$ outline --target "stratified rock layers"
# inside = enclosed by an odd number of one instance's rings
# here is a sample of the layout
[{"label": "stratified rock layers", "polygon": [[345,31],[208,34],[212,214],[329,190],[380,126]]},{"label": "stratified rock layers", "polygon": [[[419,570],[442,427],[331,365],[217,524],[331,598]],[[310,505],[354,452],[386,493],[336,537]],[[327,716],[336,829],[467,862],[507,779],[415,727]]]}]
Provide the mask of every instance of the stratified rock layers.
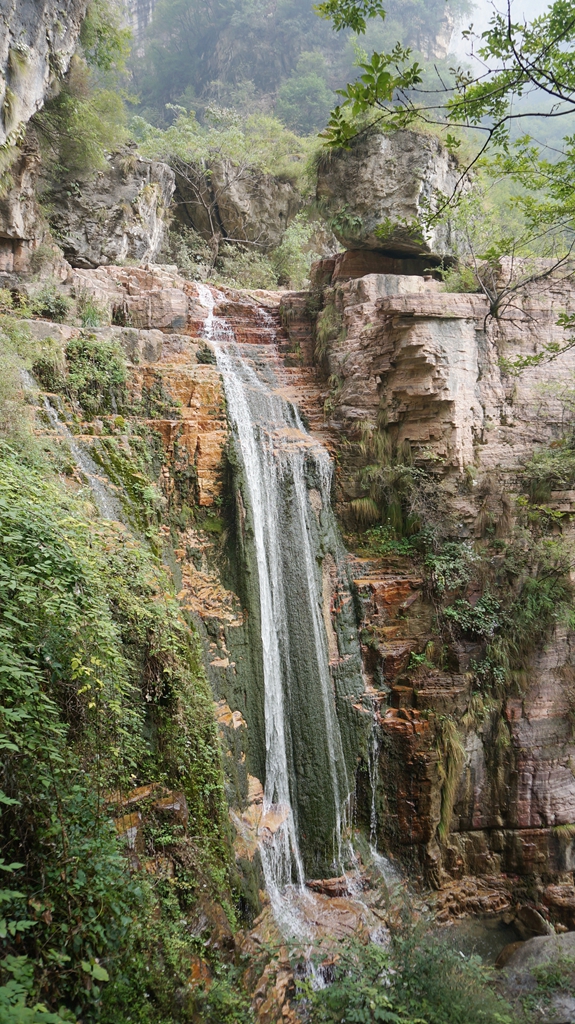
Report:
[{"label": "stratified rock layers", "polygon": [[[474,659],[481,659],[481,644],[454,644],[445,669],[410,664],[410,654],[421,655],[434,632],[433,607],[408,559],[396,557],[357,563],[355,574],[369,641],[364,648],[364,662],[372,689],[381,694],[380,803],[382,837],[410,860],[421,863],[438,885],[447,875],[509,873],[559,878],[575,869],[575,843],[567,826],[575,819],[575,745],[569,711],[569,688],[575,672],[575,637],[562,625],[529,660],[519,693],[506,699],[500,725],[489,717],[467,726],[465,748],[450,834],[439,843],[442,775],[432,716],[464,716],[472,700]],[[324,377],[329,379],[330,424],[356,441],[362,426],[383,418],[398,445],[408,442],[415,459],[442,491],[453,533],[460,540],[481,536],[481,523],[487,515],[496,531],[513,507],[521,467],[540,445],[551,444],[563,437],[565,413],[557,393],[575,371],[573,349],[550,362],[529,366],[517,377],[505,373],[499,360],[536,355],[550,340],[565,345],[565,331],[556,325],[559,312],[575,310],[575,287],[566,277],[531,284],[528,295],[518,299],[512,315],[499,321],[489,320],[487,306],[481,295],[445,293],[434,281],[394,275],[370,275],[324,289],[323,302],[332,331],[321,352]],[[573,492],[552,492],[549,508],[563,514],[561,529],[568,541],[572,536]],[[344,466],[339,475],[338,502],[343,516],[358,493],[353,472]]]}]

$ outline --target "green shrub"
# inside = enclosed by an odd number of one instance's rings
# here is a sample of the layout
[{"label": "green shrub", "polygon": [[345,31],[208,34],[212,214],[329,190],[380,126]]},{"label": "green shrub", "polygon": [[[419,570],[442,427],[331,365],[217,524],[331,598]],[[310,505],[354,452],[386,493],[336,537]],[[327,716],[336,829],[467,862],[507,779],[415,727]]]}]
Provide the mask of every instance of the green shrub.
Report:
[{"label": "green shrub", "polygon": [[181,877],[187,900],[200,887],[221,901],[226,891],[223,790],[211,695],[202,670],[199,643],[182,618],[167,576],[147,550],[114,524],[90,520],[84,502],[50,479],[47,464],[36,469],[2,444],[0,450],[0,725],[3,746],[0,837],[4,857],[13,865],[14,884],[2,893],[7,926],[0,933],[5,956],[28,956],[33,968],[31,999],[67,1009],[87,1022],[96,1019],[108,976],[113,987],[153,906],[138,875],[131,876],[102,797],[105,790],[130,790],[140,779],[184,790],[189,804],[192,838],[183,839],[183,863],[194,865],[190,875]]},{"label": "green shrub", "polygon": [[313,250],[311,244],[314,229],[313,224],[306,220],[302,215],[298,214],[287,227],[280,245],[271,253],[271,261],[274,272],[280,285],[295,289],[301,289],[309,278],[311,263],[320,257]]},{"label": "green shrub", "polygon": [[127,376],[125,358],[120,347],[115,341],[99,340],[93,337],[88,336],[70,340],[66,348],[67,371],[65,388],[68,395],[73,401],[77,402],[89,417],[101,413],[122,411],[125,400],[125,389]]},{"label": "green shrub", "polygon": [[454,542],[446,542],[439,551],[428,554],[425,561],[425,566],[430,575],[434,587],[438,594],[459,589],[471,580],[473,571],[480,559],[470,543],[459,544]]},{"label": "green shrub", "polygon": [[389,525],[378,525],[370,528],[361,533],[359,540],[361,552],[364,556],[374,556],[378,557],[389,555],[409,556],[415,553],[411,538],[405,537],[397,538]]},{"label": "green shrub", "polygon": [[475,293],[481,290],[477,274],[473,267],[464,263],[460,263],[444,271],[442,275],[443,283],[443,290],[452,293]]},{"label": "green shrub", "polygon": [[471,605],[468,600],[458,599],[453,604],[443,609],[445,617],[456,623],[464,632],[474,637],[481,637],[492,638],[502,625],[501,605],[499,601],[488,593],[479,598],[475,605]]},{"label": "green shrub", "polygon": [[161,262],[175,264],[178,268],[178,272],[189,279],[193,280],[205,276],[206,270],[211,264],[213,256],[212,251],[201,235],[192,229],[186,228],[181,228],[167,232],[161,254]]},{"label": "green shrub", "polygon": [[555,442],[553,447],[536,450],[532,457],[522,468],[521,476],[525,484],[530,500],[534,502],[542,502],[549,501],[552,490],[570,490],[575,484],[575,435],[561,441]]},{"label": "green shrub", "polygon": [[36,379],[45,390],[63,394],[80,407],[88,418],[99,414],[120,411],[125,401],[126,369],[125,359],[122,351],[115,341],[99,340],[92,336],[71,339],[65,350],[65,363],[62,367],[59,359],[48,356],[35,360],[32,368]]},{"label": "green shrub", "polygon": [[88,64],[105,72],[122,70],[130,49],[131,31],[123,26],[118,5],[110,0],[90,0],[81,29],[80,39],[84,55]]},{"label": "green shrub", "polygon": [[87,328],[94,328],[106,326],[110,323],[110,314],[108,309],[103,305],[99,303],[87,292],[82,292],[78,295],[77,302],[77,311],[82,327]]},{"label": "green shrub", "polygon": [[287,126],[300,134],[307,135],[320,130],[326,125],[331,110],[335,103],[335,95],[327,84],[328,69],[322,54],[318,52],[304,52],[300,56],[295,69],[290,77],[279,88],[275,107],[276,113]]},{"label": "green shrub", "polygon": [[386,1022],[390,1024],[513,1024],[511,1009],[491,988],[492,972],[476,957],[465,958],[456,950],[445,944],[415,934],[404,938],[397,938],[389,952],[376,945],[339,944],[337,961],[332,969],[333,983],[315,992],[308,983],[302,986],[302,996],[308,1005],[312,1024],[330,1024]]},{"label": "green shrub", "polygon": [[277,279],[269,257],[264,253],[252,250],[233,249],[229,245],[221,252],[221,258],[218,262],[219,268],[213,274],[211,278],[216,284],[223,284],[231,287],[251,289],[275,289],[277,285]]},{"label": "green shrub", "polygon": [[55,287],[45,286],[33,296],[30,302],[30,308],[32,313],[36,315],[59,323],[64,322],[70,311],[71,305],[71,301],[57,291]]},{"label": "green shrub", "polygon": [[484,593],[473,607],[469,601],[460,598],[441,610],[445,619],[462,634],[487,641],[485,658],[476,668],[477,679],[481,687],[502,697],[519,678],[533,652],[544,640],[562,615],[571,610],[573,591],[570,575],[570,552],[561,539],[535,538],[532,533],[516,528],[514,539],[502,545],[503,551],[493,563],[484,555],[476,564],[483,577]]}]

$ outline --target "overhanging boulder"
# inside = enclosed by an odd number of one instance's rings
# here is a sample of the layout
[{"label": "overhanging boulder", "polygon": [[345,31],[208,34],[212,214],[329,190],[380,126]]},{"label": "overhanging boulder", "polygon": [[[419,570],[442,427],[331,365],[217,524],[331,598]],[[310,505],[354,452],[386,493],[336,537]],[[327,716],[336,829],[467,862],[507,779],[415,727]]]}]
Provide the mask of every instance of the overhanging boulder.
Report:
[{"label": "overhanging boulder", "polygon": [[427,228],[425,221],[426,212],[437,207],[439,196],[452,194],[462,174],[457,161],[435,136],[406,130],[392,132],[363,134],[354,139],[349,150],[337,149],[326,152],[318,166],[317,197],[323,213],[339,241],[348,249],[376,250],[397,257],[429,256],[438,261],[454,256],[453,228],[448,220]]}]

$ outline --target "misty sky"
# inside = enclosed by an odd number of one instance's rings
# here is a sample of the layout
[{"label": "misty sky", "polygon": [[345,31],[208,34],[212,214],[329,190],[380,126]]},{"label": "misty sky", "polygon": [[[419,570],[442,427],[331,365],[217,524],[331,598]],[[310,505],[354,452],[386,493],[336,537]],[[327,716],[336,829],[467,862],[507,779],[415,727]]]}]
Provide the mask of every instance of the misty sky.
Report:
[{"label": "misty sky", "polygon": [[[466,28],[470,22],[473,23],[474,28],[479,34],[487,28],[494,6],[501,11],[506,10],[506,0],[494,0],[494,4],[487,0],[476,0],[475,8],[471,15],[465,16],[461,27]],[[513,10],[514,18],[519,21],[525,18],[529,20],[541,13],[549,6],[550,0],[513,0]],[[452,47],[453,51],[462,57],[466,55],[469,49],[469,43],[457,33],[454,37]]]}]

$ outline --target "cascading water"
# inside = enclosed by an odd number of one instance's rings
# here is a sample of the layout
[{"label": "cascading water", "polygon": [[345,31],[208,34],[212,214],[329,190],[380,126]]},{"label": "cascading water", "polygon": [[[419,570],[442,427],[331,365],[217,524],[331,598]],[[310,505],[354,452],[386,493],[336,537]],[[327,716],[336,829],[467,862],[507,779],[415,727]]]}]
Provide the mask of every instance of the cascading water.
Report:
[{"label": "cascading water", "polygon": [[[98,468],[92,458],[79,447],[70,431],[60,418],[56,410],[51,404],[48,397],[43,395],[43,407],[50,423],[56,432],[66,440],[73,459],[82,474],[86,477],[93,496],[94,501],[102,518],[116,520],[120,519],[119,510],[119,503],[112,495],[109,488],[101,478]],[[23,384],[27,391],[38,391],[38,387],[34,379],[29,372],[24,369],[20,371]]]},{"label": "cascading water", "polygon": [[[235,437],[243,475],[246,504],[251,520],[257,569],[264,691],[265,755],[264,816],[279,822],[272,837],[261,845],[263,870],[274,911],[286,930],[298,933],[297,914],[286,920],[286,901],[281,897],[289,883],[304,884],[304,868],[301,847],[302,818],[309,822],[315,815],[325,833],[331,831],[336,866],[341,867],[342,817],[350,789],[344,758],[330,670],[325,623],[322,614],[322,589],[318,545],[318,516],[309,499],[310,486],[320,495],[322,515],[330,516],[331,461],[325,449],[306,432],[295,408],[278,394],[269,378],[274,351],[262,374],[245,358],[228,321],[214,315],[214,294],[206,285],[198,285],[200,301],[208,311],[203,333],[213,346],[224,383],[229,419]],[[271,341],[275,331],[264,318]]]},{"label": "cascading water", "polygon": [[371,734],[368,741],[368,771],[371,796],[370,817],[370,832],[369,839],[372,852],[377,852],[377,830],[378,822],[376,800],[377,787],[379,771],[378,766],[380,747],[379,731],[377,717],[374,708]]}]

